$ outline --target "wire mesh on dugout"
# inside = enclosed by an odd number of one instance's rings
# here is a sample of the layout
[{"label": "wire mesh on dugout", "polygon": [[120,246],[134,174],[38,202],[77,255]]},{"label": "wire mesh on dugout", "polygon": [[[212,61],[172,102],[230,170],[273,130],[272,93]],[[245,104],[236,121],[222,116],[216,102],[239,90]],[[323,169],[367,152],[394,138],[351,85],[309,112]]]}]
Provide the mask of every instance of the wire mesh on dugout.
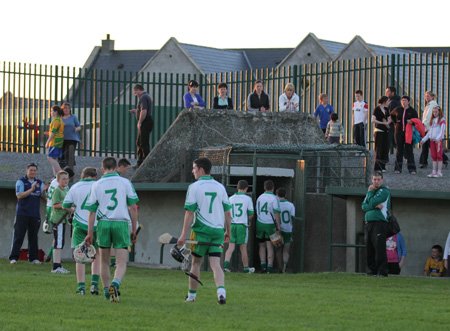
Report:
[{"label": "wire mesh on dugout", "polygon": [[[243,169],[251,167],[259,173],[262,168],[266,169],[265,176],[270,176],[271,169],[295,169],[297,159],[305,160],[307,164],[307,192],[324,193],[327,186],[365,187],[369,179],[369,152],[360,146],[334,145],[325,144],[321,145],[287,145],[283,144],[273,145],[231,144],[220,146],[214,146],[194,151],[194,157],[208,157],[212,162],[213,166],[211,174],[215,179],[228,186],[235,186],[232,177],[242,177],[246,174],[237,174],[232,170],[238,168]],[[264,158],[261,154],[270,156],[277,155],[277,158]],[[256,159],[254,155],[260,155]],[[274,173],[273,176],[281,176]]]}]

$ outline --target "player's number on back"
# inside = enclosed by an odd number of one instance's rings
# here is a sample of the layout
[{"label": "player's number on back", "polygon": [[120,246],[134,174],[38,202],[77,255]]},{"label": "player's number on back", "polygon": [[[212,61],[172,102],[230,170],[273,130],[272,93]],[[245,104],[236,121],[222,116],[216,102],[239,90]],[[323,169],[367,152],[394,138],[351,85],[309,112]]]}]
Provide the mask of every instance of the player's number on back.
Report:
[{"label": "player's number on back", "polygon": [[213,204],[214,200],[217,196],[217,193],[215,192],[205,192],[205,196],[210,197],[210,202],[209,213],[212,213],[213,209]]},{"label": "player's number on back", "polygon": [[[232,214],[234,214],[231,216],[236,217],[241,217],[243,213],[243,204],[241,203],[235,203],[237,204],[233,204]],[[237,207],[237,213],[235,213],[235,207]]]},{"label": "player's number on back", "polygon": [[118,203],[118,201],[116,197],[117,191],[116,189],[113,189],[109,190],[105,190],[105,194],[111,194],[110,200],[114,202],[114,205],[112,206],[107,206],[108,211],[109,210],[113,210],[117,207]]},{"label": "player's number on back", "polygon": [[289,223],[291,219],[291,215],[290,215],[289,211],[286,210],[281,213],[281,218],[283,223]]},{"label": "player's number on back", "polygon": [[260,211],[260,213],[265,213],[267,215],[269,213],[268,208],[268,202],[265,202],[263,206],[262,207],[261,209],[260,206],[260,202],[258,202],[258,208]]}]

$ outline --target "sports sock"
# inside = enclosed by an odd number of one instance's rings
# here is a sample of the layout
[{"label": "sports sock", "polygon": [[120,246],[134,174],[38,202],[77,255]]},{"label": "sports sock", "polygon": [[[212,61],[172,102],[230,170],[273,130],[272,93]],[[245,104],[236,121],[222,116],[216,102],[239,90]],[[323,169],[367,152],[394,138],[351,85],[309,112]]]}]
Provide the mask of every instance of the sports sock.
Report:
[{"label": "sports sock", "polygon": [[226,297],[226,291],[224,287],[223,286],[219,286],[217,289],[217,296],[220,297],[222,295],[225,299]]},{"label": "sports sock", "polygon": [[99,284],[99,275],[97,275],[93,274],[92,276],[91,274],[91,285],[95,285],[97,288]]},{"label": "sports sock", "polygon": [[85,284],[84,282],[80,282],[79,284],[78,282],[78,291],[82,290],[85,291]]},{"label": "sports sock", "polygon": [[273,265],[272,264],[268,264],[267,270],[270,274],[273,270]]},{"label": "sports sock", "polygon": [[249,267],[247,266],[248,267],[244,267],[244,271],[245,273],[249,273]]},{"label": "sports sock", "polygon": [[188,299],[191,300],[195,300],[197,292],[196,290],[188,290]]},{"label": "sports sock", "polygon": [[262,269],[265,270],[266,268],[266,262],[265,261],[260,263]]},{"label": "sports sock", "polygon": [[121,283],[121,281],[119,279],[115,278],[114,278],[111,284],[115,285],[116,289],[119,290]]},{"label": "sports sock", "polygon": [[51,246],[48,256],[49,256],[51,261],[53,260],[53,251],[54,247],[52,246]]},{"label": "sports sock", "polygon": [[115,256],[111,256],[110,263],[111,265],[115,263],[116,263],[116,257]]},{"label": "sports sock", "polygon": [[57,269],[57,268],[61,267],[61,263],[53,263],[53,270]]},{"label": "sports sock", "polygon": [[230,261],[226,261],[225,259],[224,264],[224,268],[229,269],[230,263]]},{"label": "sports sock", "polygon": [[107,299],[109,300],[110,299],[109,288],[110,287],[103,287],[104,294],[106,298]]}]

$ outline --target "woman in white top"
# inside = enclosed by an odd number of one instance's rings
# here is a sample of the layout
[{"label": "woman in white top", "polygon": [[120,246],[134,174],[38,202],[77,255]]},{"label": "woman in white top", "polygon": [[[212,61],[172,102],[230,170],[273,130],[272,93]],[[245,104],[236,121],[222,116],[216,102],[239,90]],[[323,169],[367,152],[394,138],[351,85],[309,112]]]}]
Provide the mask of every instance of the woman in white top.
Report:
[{"label": "woman in white top", "polygon": [[288,83],[285,87],[284,92],[279,98],[279,111],[285,111],[290,112],[299,111],[299,98],[297,94],[295,92],[295,88],[293,84],[292,83]]}]

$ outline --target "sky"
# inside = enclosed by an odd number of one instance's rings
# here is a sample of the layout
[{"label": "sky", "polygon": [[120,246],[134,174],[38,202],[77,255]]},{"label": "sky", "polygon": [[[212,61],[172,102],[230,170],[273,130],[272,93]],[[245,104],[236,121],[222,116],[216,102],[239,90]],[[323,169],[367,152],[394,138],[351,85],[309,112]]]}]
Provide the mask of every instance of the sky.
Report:
[{"label": "sky", "polygon": [[211,0],[184,1],[176,0],[143,1],[91,0],[66,1],[62,0],[24,0],[2,2],[2,18],[0,22],[0,61],[82,67],[94,47],[99,46],[108,33],[115,42],[115,49],[160,49],[171,37],[175,37],[179,42],[219,48],[294,48],[311,32],[321,39],[347,43],[358,34],[368,43],[386,46],[450,46],[450,41],[445,33],[448,29],[446,14],[450,5],[447,1],[429,1],[425,2],[396,0],[365,1],[327,0],[318,1],[288,0],[283,1]]}]

